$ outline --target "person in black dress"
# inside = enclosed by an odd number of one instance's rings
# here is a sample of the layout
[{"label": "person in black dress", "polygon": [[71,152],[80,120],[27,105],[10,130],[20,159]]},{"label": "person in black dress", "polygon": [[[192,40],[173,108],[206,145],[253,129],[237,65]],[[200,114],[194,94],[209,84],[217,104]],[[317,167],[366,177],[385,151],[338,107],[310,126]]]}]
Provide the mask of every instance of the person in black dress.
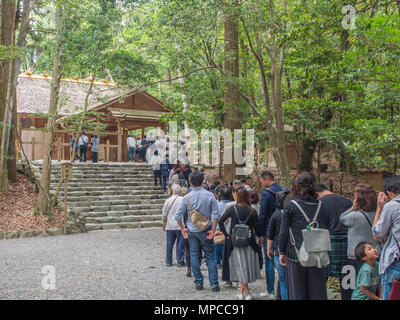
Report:
[{"label": "person in black dress", "polygon": [[[229,244],[230,242],[230,255],[229,259],[230,273],[230,277],[231,281],[236,281],[240,283],[240,288],[236,297],[242,301],[244,298],[244,293],[246,293],[246,300],[251,300],[252,298],[249,289],[248,284],[253,282],[261,278],[260,271],[260,266],[258,254],[258,248],[264,241],[262,231],[259,224],[257,212],[251,207],[251,201],[249,192],[242,185],[235,188],[234,196],[236,199],[236,204],[228,208],[219,220],[219,225],[220,229],[224,234]],[[251,233],[249,240],[248,238],[249,244],[247,247],[233,247],[231,240],[232,232],[235,225],[241,222],[247,224]],[[225,225],[225,221],[230,218],[231,219],[230,230],[228,234]],[[256,234],[259,238],[258,245],[255,236]]]},{"label": "person in black dress", "polygon": [[[281,229],[280,233],[279,242],[280,264],[287,267],[287,278],[288,300],[327,300],[327,294],[325,278],[325,268],[311,267],[303,267],[298,260],[297,254],[290,240],[290,228],[292,231],[295,244],[298,250],[303,242],[302,230],[306,229],[307,221],[299,209],[292,201],[285,205],[282,215]],[[314,185],[313,177],[309,173],[305,172],[298,175],[295,180],[294,187],[294,199],[300,206],[312,221],[317,211],[319,202],[317,199],[317,194]],[[322,202],[317,220],[320,229],[325,229],[329,230],[329,213]]]}]

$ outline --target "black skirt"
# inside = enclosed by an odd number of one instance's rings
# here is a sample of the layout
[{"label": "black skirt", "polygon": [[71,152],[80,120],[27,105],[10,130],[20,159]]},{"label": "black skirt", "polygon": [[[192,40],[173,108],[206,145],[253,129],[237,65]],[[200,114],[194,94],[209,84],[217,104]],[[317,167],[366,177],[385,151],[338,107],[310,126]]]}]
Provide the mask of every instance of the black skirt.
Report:
[{"label": "black skirt", "polygon": [[230,278],[229,258],[230,256],[230,242],[227,238],[224,243],[222,259],[222,280],[225,281],[231,281]]}]

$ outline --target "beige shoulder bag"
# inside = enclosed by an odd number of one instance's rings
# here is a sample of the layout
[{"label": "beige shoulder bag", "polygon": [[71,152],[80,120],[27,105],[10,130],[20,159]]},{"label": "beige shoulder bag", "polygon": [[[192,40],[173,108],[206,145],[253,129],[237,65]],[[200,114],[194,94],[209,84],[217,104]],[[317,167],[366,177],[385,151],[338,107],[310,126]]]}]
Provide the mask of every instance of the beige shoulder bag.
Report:
[{"label": "beige shoulder bag", "polygon": [[193,209],[192,208],[189,201],[189,196],[187,196],[187,203],[189,208],[190,214],[190,218],[192,222],[195,226],[201,230],[203,230],[208,226],[209,222],[209,220],[200,213]]}]

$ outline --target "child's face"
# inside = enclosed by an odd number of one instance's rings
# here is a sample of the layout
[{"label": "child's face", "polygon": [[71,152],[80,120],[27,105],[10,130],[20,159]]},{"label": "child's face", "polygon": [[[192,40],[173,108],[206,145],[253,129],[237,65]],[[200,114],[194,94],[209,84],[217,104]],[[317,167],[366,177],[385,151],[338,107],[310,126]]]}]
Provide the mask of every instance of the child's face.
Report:
[{"label": "child's face", "polygon": [[364,251],[365,252],[365,256],[363,259],[364,261],[368,261],[375,260],[379,258],[379,253],[375,247],[369,244],[366,244]]}]

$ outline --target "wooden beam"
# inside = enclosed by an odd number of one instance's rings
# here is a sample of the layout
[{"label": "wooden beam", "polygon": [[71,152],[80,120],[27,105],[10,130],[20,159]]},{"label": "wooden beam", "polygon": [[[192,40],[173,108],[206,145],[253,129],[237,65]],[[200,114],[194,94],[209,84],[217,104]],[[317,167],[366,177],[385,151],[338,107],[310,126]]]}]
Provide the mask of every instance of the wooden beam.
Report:
[{"label": "wooden beam", "polygon": [[122,162],[122,142],[121,129],[121,125],[120,121],[117,122],[118,144],[118,152],[117,156],[118,162]]},{"label": "wooden beam", "polygon": [[107,139],[106,146],[106,160],[104,161],[109,162],[110,160],[110,141],[111,140]]},{"label": "wooden beam", "polygon": [[129,152],[128,147],[126,141],[127,143],[128,134],[128,130],[124,129],[123,130],[123,142],[122,140],[123,145],[121,146],[123,146],[122,151],[123,149],[123,154],[122,161],[127,162],[129,161],[129,157],[128,152]]},{"label": "wooden beam", "polygon": [[36,145],[35,141],[35,137],[33,135],[32,140],[32,150],[31,157],[31,161],[34,161],[35,159],[35,143]]}]

